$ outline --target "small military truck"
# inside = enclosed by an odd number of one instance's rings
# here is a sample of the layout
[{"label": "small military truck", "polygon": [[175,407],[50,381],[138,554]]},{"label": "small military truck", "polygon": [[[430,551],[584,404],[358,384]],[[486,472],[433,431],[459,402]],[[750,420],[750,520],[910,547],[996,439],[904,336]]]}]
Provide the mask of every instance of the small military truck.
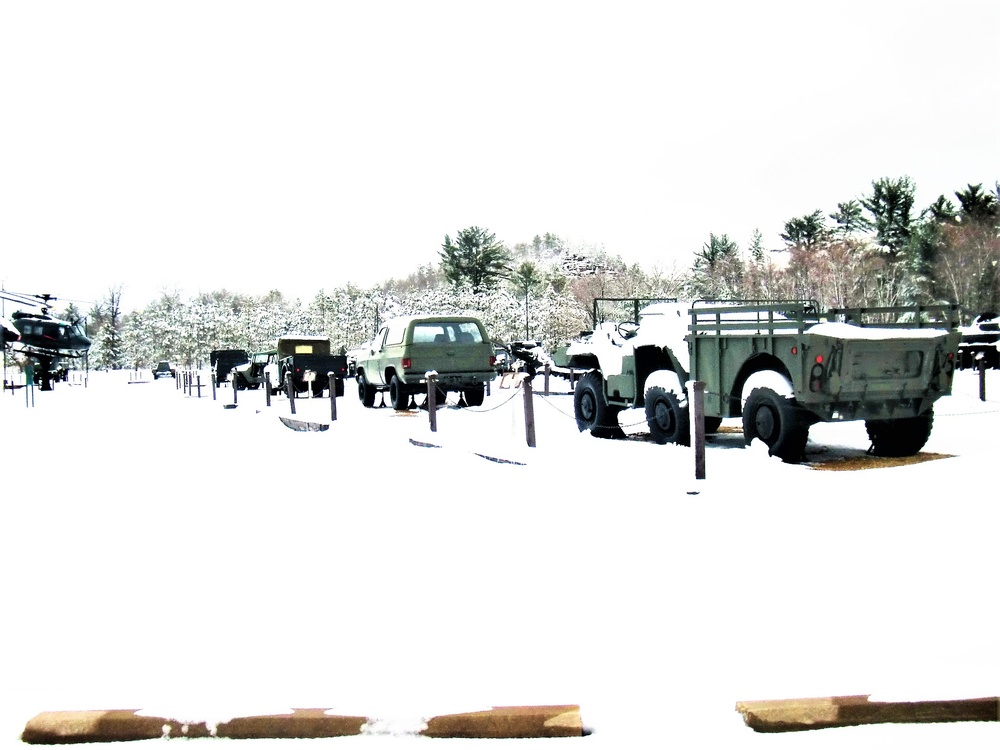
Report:
[{"label": "small military truck", "polygon": [[272,395],[284,390],[287,375],[291,375],[291,383],[296,393],[304,393],[310,391],[313,396],[320,396],[329,384],[329,373],[333,373],[336,396],[344,396],[344,379],[347,375],[348,367],[346,354],[331,354],[331,340],[325,336],[317,336],[288,334],[277,339],[274,361],[264,366],[265,375],[270,379]]},{"label": "small military truck", "polygon": [[223,349],[210,351],[210,364],[216,385],[220,385],[228,381],[232,370],[236,366],[247,362],[249,356],[247,351],[243,349]]},{"label": "small military truck", "polygon": [[265,369],[267,365],[276,361],[277,355],[276,348],[264,351],[252,353],[248,360],[232,368],[232,386],[238,390],[250,389],[257,390],[265,380]]},{"label": "small military truck", "polygon": [[[704,432],[715,432],[724,418],[741,417],[746,443],[760,439],[772,454],[791,464],[802,460],[811,424],[864,419],[875,456],[908,456],[919,452],[931,434],[934,401],[950,393],[959,340],[957,305],[839,309],[820,314],[814,301],[751,302],[727,300],[686,302],[675,300],[654,302],[640,309],[639,300],[629,300],[637,317],[617,323],[602,322],[588,335],[559,353],[557,364],[581,375],[574,389],[574,412],[579,429],[605,438],[623,435],[617,416],[624,409],[643,409],[651,436],[659,443],[690,443],[691,427],[687,388],[689,380],[704,383]],[[594,302],[594,320],[599,320],[598,303],[623,301],[599,299]]]},{"label": "small military truck", "polygon": [[152,375],[154,380],[164,377],[174,378],[176,374],[176,370],[169,361],[159,361],[154,369],[152,369]]},{"label": "small military truck", "polygon": [[439,403],[444,403],[448,392],[458,392],[467,406],[479,406],[484,402],[485,384],[496,376],[494,347],[482,323],[473,316],[410,316],[393,319],[382,326],[374,339],[357,351],[356,376],[360,401],[365,407],[372,408],[377,393],[387,391],[394,410],[408,410],[416,394],[427,394],[427,373],[435,372],[436,396]]}]

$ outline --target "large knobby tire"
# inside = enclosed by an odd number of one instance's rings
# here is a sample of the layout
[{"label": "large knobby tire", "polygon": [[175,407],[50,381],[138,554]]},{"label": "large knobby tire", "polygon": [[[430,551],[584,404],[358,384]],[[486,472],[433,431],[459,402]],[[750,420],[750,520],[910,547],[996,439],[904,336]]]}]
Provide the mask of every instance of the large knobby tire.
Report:
[{"label": "large knobby tire", "polygon": [[645,414],[650,433],[655,442],[660,444],[677,443],[683,445],[690,445],[690,429],[689,408],[687,404],[683,405],[675,394],[660,386],[652,386],[645,393]]},{"label": "large knobby tire", "polygon": [[595,372],[587,372],[580,378],[574,390],[574,409],[578,428],[581,432],[589,430],[593,436],[604,438],[617,438],[625,436],[618,423],[617,418],[620,408],[608,405],[604,396],[601,375]]},{"label": "large knobby tire", "polygon": [[357,378],[359,399],[365,408],[373,408],[376,394],[376,388],[369,383],[362,372],[358,374]]},{"label": "large knobby tire", "polygon": [[390,381],[389,390],[391,404],[394,409],[398,411],[405,411],[409,409],[410,395],[406,390],[402,383],[396,375],[393,375]]},{"label": "large knobby tire", "polygon": [[769,455],[778,457],[787,463],[797,463],[802,460],[808,438],[809,422],[800,415],[793,400],[777,394],[769,388],[756,388],[748,395],[743,411],[743,429],[746,442],[750,444],[756,437],[769,447]]},{"label": "large knobby tire", "polygon": [[923,448],[931,433],[933,422],[933,411],[916,417],[887,420],[866,420],[866,429],[871,442],[871,453],[876,456],[885,457],[903,457],[915,455]]},{"label": "large knobby tire", "polygon": [[478,407],[483,404],[485,395],[485,386],[480,385],[478,386],[468,387],[464,389],[465,403],[471,407]]}]

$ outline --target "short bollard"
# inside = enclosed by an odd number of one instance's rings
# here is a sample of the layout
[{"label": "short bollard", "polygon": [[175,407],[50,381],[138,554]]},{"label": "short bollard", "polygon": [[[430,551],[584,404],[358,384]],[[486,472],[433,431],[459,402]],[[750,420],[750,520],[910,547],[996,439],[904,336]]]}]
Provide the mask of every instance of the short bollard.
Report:
[{"label": "short bollard", "polygon": [[549,387],[550,385],[550,379],[551,369],[549,364],[546,364],[544,370],[544,395],[549,397],[550,393]]},{"label": "short bollard", "polygon": [[291,414],[296,415],[295,393],[292,381],[292,376],[290,372],[286,372],[285,377],[286,394],[289,401]]},{"label": "short bollard", "polygon": [[269,373],[265,373],[264,379],[265,397],[266,406],[269,407],[271,406],[272,385],[271,387],[270,377]]},{"label": "short bollard", "polygon": [[200,373],[196,374],[197,392],[197,398],[201,399],[201,392],[202,386]]},{"label": "short bollard", "polygon": [[705,383],[701,381],[690,381],[692,411],[690,416],[692,431],[691,438],[695,453],[695,478],[699,480],[705,479],[706,475],[705,462],[704,400]]},{"label": "short bollard", "polygon": [[986,402],[986,361],[984,356],[981,352],[976,356],[979,378],[979,397],[981,401]]},{"label": "short bollard", "polygon": [[437,404],[437,388],[436,384],[437,376],[437,372],[429,372],[426,374],[427,384],[427,404],[428,408],[429,424],[431,432],[436,432],[437,428],[436,416]]},{"label": "short bollard", "polygon": [[522,384],[524,399],[524,412],[526,439],[528,447],[536,447],[535,436],[535,429],[533,407],[533,399],[531,379],[529,377],[524,379]]},{"label": "short bollard", "polygon": [[210,379],[212,387],[212,400],[215,401],[216,399],[216,379],[213,373]]},{"label": "short bollard", "polygon": [[[234,376],[232,384],[233,400],[233,405],[237,405],[238,401],[237,392],[239,390],[237,387],[235,376]],[[214,377],[213,380],[214,383]]]},{"label": "short bollard", "polygon": [[327,373],[331,404],[331,422],[337,421],[337,380],[335,375],[332,371]]}]

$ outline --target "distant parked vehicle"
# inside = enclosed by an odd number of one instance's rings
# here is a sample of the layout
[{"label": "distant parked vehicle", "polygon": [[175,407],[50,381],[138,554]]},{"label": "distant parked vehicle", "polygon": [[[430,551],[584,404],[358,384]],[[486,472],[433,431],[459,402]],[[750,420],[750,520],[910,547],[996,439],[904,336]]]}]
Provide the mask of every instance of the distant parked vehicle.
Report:
[{"label": "distant parked vehicle", "polygon": [[175,377],[176,371],[174,367],[167,361],[160,361],[152,371],[153,378],[158,379],[162,377]]},{"label": "distant parked vehicle", "polygon": [[978,368],[979,362],[983,361],[986,368],[1000,368],[1000,316],[995,312],[984,312],[977,316],[971,325],[960,328],[962,338],[959,347],[959,369]]},{"label": "distant parked vehicle", "polygon": [[265,351],[253,353],[248,360],[232,369],[232,386],[238,390],[247,389],[258,389],[265,380],[265,369],[267,365],[276,362],[277,350],[273,349]]},{"label": "distant parked vehicle", "polygon": [[344,394],[344,380],[348,371],[348,360],[346,354],[331,354],[331,342],[327,336],[315,336],[290,334],[278,338],[274,357],[264,366],[264,372],[270,379],[272,395],[281,391],[285,387],[286,376],[290,376],[292,385],[296,393],[304,393],[310,389],[313,396],[320,396],[329,383],[329,374],[333,373],[335,394],[338,398]]},{"label": "distant parked vehicle", "polygon": [[243,349],[224,349],[222,350],[213,350],[210,354],[210,361],[211,367],[216,384],[219,385],[227,381],[233,368],[249,361],[249,355],[247,351]]}]

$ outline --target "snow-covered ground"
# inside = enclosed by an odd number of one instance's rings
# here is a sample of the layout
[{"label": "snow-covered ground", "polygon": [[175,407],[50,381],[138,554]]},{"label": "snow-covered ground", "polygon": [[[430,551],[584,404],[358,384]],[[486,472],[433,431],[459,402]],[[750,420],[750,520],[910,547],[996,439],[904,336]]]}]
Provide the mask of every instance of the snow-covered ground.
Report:
[{"label": "snow-covered ground", "polygon": [[[41,710],[136,708],[177,719],[216,719],[302,707],[401,720],[507,704],[578,704],[590,735],[579,739],[502,741],[505,746],[744,748],[997,747],[1000,723],[873,726],[765,736],[746,728],[734,705],[740,700],[861,694],[891,701],[1000,695],[997,589],[997,476],[1000,378],[990,370],[986,403],[979,401],[976,372],[957,373],[955,395],[941,400],[927,451],[952,456],[896,468],[836,472],[783,464],[734,433],[719,434],[706,449],[707,479],[695,480],[692,450],[633,439],[609,442],[577,433],[566,381],[554,378],[548,399],[535,379],[536,448],[525,446],[521,391],[494,387],[483,408],[442,410],[433,434],[425,411],[363,410],[350,381],[335,422],[325,432],[293,432],[278,421],[290,409],[282,397],[266,408],[263,392],[240,392],[235,410],[229,388],[189,398],[169,380],[129,385],[129,373],[92,373],[88,386],[60,384],[27,407],[23,390],[0,399],[3,541],[0,545],[3,614],[0,744],[15,746],[24,723]],[[484,741],[361,735],[327,740],[254,741],[253,747],[403,748],[417,746],[480,747]],[[814,426],[809,458],[821,463],[863,454],[868,444],[862,423]],[[299,419],[327,421],[330,401],[298,401]]]}]

